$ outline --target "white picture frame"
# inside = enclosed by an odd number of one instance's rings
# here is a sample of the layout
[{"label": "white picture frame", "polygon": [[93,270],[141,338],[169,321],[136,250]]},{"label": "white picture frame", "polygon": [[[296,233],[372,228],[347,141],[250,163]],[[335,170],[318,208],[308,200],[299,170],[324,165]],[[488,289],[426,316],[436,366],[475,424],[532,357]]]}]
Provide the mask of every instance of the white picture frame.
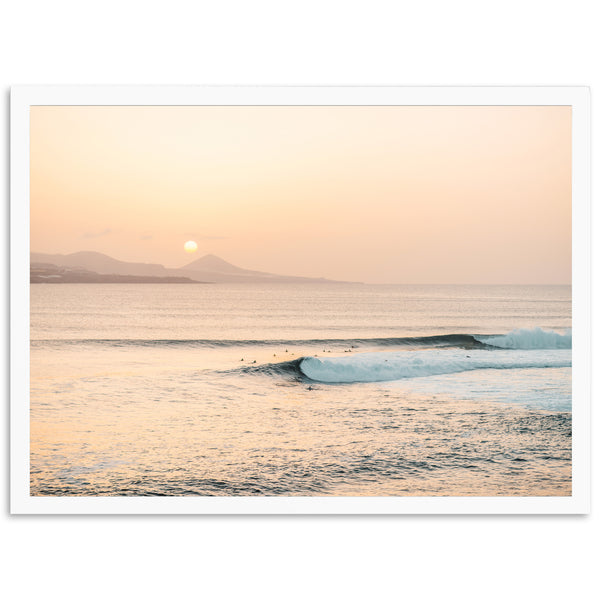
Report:
[{"label": "white picture frame", "polygon": [[[10,141],[11,163],[11,221],[10,295],[11,317],[11,370],[10,511],[14,514],[504,514],[582,514],[590,511],[590,376],[590,93],[586,87],[264,87],[140,86],[16,86],[11,89]],[[29,110],[35,105],[155,105],[322,105],[483,106],[559,105],[572,107],[572,298],[573,304],[572,495],[567,497],[33,497],[29,492]]]}]

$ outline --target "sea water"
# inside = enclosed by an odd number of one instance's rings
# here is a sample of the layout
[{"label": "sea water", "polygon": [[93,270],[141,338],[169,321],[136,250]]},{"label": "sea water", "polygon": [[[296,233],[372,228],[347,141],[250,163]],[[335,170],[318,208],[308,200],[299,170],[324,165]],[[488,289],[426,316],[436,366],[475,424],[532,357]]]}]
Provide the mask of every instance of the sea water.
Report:
[{"label": "sea water", "polygon": [[571,489],[571,286],[421,286],[336,284],[40,284],[31,286],[31,495],[338,495],[509,496],[570,495]]}]

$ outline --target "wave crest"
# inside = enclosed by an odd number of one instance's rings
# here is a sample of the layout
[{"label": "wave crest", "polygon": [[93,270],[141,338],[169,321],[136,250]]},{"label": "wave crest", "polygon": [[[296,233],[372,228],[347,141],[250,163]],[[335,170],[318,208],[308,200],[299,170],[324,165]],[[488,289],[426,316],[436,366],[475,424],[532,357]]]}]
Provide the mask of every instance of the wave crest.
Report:
[{"label": "wave crest", "polygon": [[314,357],[305,357],[299,365],[300,372],[310,379],[325,383],[344,383],[390,381],[399,379],[456,373],[480,369],[493,369],[571,367],[571,354],[562,350],[547,350],[542,352],[505,350],[490,351],[482,350],[461,351],[457,350],[424,350],[420,351],[373,352],[347,357],[318,358]]},{"label": "wave crest", "polygon": [[505,335],[493,336],[474,336],[477,340],[488,345],[500,348],[511,349],[568,349],[572,348],[572,334],[569,329],[564,335],[554,331],[544,330],[539,327],[531,329],[516,329]]}]

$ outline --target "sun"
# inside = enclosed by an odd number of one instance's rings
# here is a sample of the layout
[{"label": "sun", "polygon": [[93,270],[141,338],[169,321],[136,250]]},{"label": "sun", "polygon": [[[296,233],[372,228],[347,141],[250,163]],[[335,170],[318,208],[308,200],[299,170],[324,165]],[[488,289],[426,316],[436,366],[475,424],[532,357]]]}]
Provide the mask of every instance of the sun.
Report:
[{"label": "sun", "polygon": [[192,253],[196,251],[198,247],[196,242],[191,240],[190,240],[186,242],[185,241],[184,248],[187,253]]}]

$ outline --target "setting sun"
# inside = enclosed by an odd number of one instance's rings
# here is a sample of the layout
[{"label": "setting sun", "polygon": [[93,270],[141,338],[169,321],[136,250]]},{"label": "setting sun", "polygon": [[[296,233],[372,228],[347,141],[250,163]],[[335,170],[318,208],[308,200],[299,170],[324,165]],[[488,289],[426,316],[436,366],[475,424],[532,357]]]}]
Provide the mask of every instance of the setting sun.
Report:
[{"label": "setting sun", "polygon": [[186,252],[191,253],[195,252],[197,249],[197,245],[195,241],[188,241],[184,244],[184,248]]}]

